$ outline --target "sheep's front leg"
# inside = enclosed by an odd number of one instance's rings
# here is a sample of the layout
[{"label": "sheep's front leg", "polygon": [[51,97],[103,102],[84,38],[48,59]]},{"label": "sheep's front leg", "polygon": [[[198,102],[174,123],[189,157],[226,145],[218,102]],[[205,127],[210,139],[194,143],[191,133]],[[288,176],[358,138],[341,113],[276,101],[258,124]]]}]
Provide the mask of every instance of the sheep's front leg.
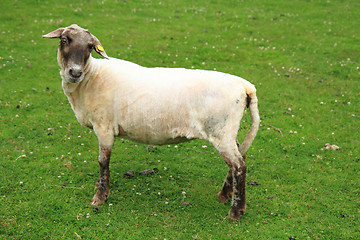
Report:
[{"label": "sheep's front leg", "polygon": [[100,176],[96,183],[96,187],[98,188],[97,192],[94,196],[91,202],[92,205],[99,205],[104,203],[107,199],[109,195],[110,189],[110,173],[109,168],[110,158],[112,147],[106,147],[101,144],[99,144],[99,158]]}]

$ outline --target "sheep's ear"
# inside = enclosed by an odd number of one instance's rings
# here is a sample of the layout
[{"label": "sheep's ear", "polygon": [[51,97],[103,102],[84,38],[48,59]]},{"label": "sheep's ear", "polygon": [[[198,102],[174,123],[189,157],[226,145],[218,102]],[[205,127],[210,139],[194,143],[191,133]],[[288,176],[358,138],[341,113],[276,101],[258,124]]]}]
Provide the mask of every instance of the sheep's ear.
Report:
[{"label": "sheep's ear", "polygon": [[97,44],[96,46],[95,44],[95,48],[94,46],[96,52],[103,57],[107,59],[109,59],[109,58],[106,53],[104,49],[101,44]]},{"label": "sheep's ear", "polygon": [[53,31],[47,34],[42,36],[44,38],[60,38],[61,36],[61,35],[65,29],[66,28],[60,28],[58,29]]},{"label": "sheep's ear", "polygon": [[106,53],[99,40],[94,36],[93,35],[94,43],[94,48],[97,53],[103,57],[107,59],[109,59],[109,58]]}]

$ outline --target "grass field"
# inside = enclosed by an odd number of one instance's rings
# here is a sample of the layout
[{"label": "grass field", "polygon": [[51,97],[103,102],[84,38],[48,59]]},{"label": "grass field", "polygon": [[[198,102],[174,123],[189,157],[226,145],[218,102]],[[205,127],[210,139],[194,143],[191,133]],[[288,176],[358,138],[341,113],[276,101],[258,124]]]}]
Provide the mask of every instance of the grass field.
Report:
[{"label": "grass field", "polygon": [[[150,0],[136,1],[26,1],[2,0],[0,13],[0,239],[360,239],[360,170],[359,135],[360,21],[360,2],[356,0],[344,1],[329,0],[289,1],[282,0],[228,1],[213,0],[183,1],[154,1]],[[149,67],[157,66],[214,69],[243,77],[257,86],[262,124],[257,137],[248,152],[247,165],[247,182],[252,183],[247,185],[247,213],[236,223],[225,217],[231,205],[218,202],[216,198],[228,168],[209,143],[197,140],[187,143],[148,149],[147,146],[120,139],[115,143],[110,168],[112,176],[110,199],[94,213],[90,205],[98,175],[97,140],[93,132],[79,125],[62,90],[56,57],[58,40],[41,39],[41,35],[73,23],[88,28],[101,42],[109,56],[121,58]],[[123,178],[124,173],[132,169],[138,171],[157,167],[160,172],[147,176],[136,175],[129,179]],[[243,139],[250,126],[248,113],[242,123],[239,140]],[[326,142],[341,147],[338,151],[325,149]]]}]

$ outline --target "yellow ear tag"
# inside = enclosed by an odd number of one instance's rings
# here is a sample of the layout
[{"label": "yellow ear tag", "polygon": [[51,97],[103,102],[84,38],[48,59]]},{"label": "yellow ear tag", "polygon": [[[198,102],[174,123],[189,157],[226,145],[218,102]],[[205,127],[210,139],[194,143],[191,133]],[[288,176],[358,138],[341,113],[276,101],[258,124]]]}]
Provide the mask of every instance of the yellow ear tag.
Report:
[{"label": "yellow ear tag", "polygon": [[104,51],[104,49],[101,45],[97,45],[95,48],[96,52],[99,52],[97,53]]}]

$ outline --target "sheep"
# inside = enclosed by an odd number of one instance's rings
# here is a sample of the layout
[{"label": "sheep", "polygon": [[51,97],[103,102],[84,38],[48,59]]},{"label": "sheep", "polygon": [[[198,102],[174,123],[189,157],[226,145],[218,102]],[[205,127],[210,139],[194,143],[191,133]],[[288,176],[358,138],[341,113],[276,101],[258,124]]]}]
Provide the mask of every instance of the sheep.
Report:
[{"label": "sheep", "polygon": [[[69,101],[79,123],[84,126],[93,129],[99,141],[99,157],[100,175],[96,183],[97,191],[91,201],[91,205],[95,207],[105,202],[109,196],[110,189],[109,185],[110,181],[109,161],[115,137],[119,137],[140,143],[149,144],[166,144],[177,143],[197,139],[206,140],[214,146],[229,168],[222,189],[218,194],[218,200],[225,203],[232,197],[231,208],[228,213],[229,219],[237,220],[246,212],[245,187],[246,173],[245,154],[257,134],[260,120],[255,86],[243,78],[228,74],[215,71],[177,68],[147,68],[128,61],[108,57],[99,40],[87,30],[74,24],[64,28],[59,28],[43,36],[45,38],[60,38],[57,56],[62,82],[62,88]],[[246,107],[250,109],[252,124],[242,144],[237,141],[237,135]],[[97,59],[90,56],[93,49],[105,59]]]}]

